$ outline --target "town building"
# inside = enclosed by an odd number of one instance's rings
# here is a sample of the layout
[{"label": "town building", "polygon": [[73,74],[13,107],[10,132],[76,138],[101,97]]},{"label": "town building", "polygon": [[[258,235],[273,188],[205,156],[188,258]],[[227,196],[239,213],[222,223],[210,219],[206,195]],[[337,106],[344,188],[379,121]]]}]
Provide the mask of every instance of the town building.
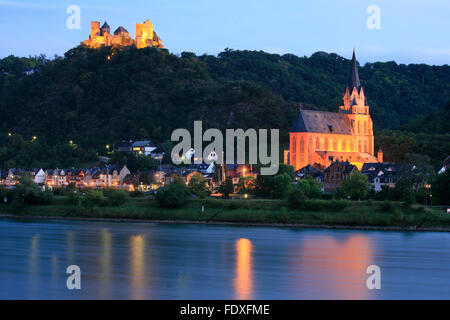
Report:
[{"label": "town building", "polygon": [[295,178],[297,181],[305,178],[310,177],[314,179],[321,184],[323,184],[324,180],[324,173],[320,170],[310,165],[308,165],[296,171],[295,172]]},{"label": "town building", "polygon": [[134,41],[128,32],[124,27],[120,26],[115,30],[113,34],[110,33],[110,27],[106,21],[100,28],[100,21],[91,21],[90,35],[88,39],[82,42],[82,45],[91,48],[98,48],[103,46],[114,47],[125,47],[134,45],[138,48],[152,47],[163,48],[162,42],[154,30],[153,24],[147,19],[145,22],[136,24],[136,33]]},{"label": "town building", "polygon": [[365,163],[361,169],[361,173],[368,176],[368,181],[374,191],[379,192],[384,188],[382,187],[390,188],[394,188],[398,180],[406,176],[410,176],[411,167],[407,165],[403,164],[389,163]]},{"label": "town building", "polygon": [[330,193],[334,193],[340,187],[342,182],[347,179],[350,175],[359,170],[356,166],[352,164],[347,161],[343,162],[337,161],[331,164],[330,166],[325,169],[324,174],[324,192]]},{"label": "town building", "polygon": [[334,162],[348,162],[360,168],[364,163],[383,162],[381,150],[376,158],[374,151],[374,143],[373,126],[365,93],[360,81],[355,53],[353,53],[350,76],[343,97],[343,104],[337,113],[312,110],[300,109],[297,117],[290,132],[290,146],[289,151],[285,152],[285,160],[297,170],[308,165],[318,166],[325,168]]}]

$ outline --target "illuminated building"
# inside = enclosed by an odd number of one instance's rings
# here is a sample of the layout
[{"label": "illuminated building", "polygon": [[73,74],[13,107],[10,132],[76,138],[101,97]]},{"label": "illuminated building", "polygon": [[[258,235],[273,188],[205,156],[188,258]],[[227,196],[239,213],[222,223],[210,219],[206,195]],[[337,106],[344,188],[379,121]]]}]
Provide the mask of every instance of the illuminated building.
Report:
[{"label": "illuminated building", "polygon": [[147,19],[145,22],[136,24],[136,33],[134,41],[128,32],[124,27],[120,26],[115,30],[113,34],[110,33],[110,26],[105,22],[100,28],[100,22],[96,21],[92,21],[91,24],[90,34],[88,39],[82,42],[85,47],[96,48],[104,46],[123,47],[135,45],[138,48],[152,47],[163,48],[162,42],[154,30],[153,24]]},{"label": "illuminated building", "polygon": [[343,97],[343,105],[339,107],[338,113],[301,109],[290,132],[290,146],[289,151],[284,158],[297,170],[308,165],[323,169],[336,161],[347,161],[361,169],[364,163],[382,162],[382,152],[376,157],[374,151],[374,143],[373,126],[363,86],[361,86],[355,54],[353,51],[350,76]]}]

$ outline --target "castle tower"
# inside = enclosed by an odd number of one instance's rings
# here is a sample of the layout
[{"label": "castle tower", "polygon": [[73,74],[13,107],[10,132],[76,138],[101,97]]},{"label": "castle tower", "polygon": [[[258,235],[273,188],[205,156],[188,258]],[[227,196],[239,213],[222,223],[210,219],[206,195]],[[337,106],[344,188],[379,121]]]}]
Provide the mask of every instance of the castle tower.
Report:
[{"label": "castle tower", "polygon": [[137,48],[142,48],[147,47],[152,45],[153,35],[154,31],[153,29],[153,25],[148,19],[143,23],[137,23],[136,25],[136,29],[135,44]]},{"label": "castle tower", "polygon": [[101,28],[101,35],[104,36],[106,34],[110,34],[110,27],[107,23],[106,20],[105,22]]},{"label": "castle tower", "polygon": [[96,36],[100,36],[100,22],[98,21],[91,21],[91,30],[90,37],[91,39],[95,37]]}]

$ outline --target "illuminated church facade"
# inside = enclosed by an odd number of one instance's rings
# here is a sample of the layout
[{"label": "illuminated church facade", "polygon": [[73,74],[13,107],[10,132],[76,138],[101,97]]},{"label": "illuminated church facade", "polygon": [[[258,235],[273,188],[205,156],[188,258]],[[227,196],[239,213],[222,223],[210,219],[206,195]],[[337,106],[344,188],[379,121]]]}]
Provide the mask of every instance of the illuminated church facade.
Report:
[{"label": "illuminated church facade", "polygon": [[355,52],[353,52],[351,67],[348,83],[343,96],[343,104],[337,113],[301,109],[290,132],[290,144],[289,151],[285,151],[285,162],[293,166],[296,171],[308,165],[320,168],[326,168],[334,161],[347,161],[355,165],[360,169],[364,163],[383,162],[381,149],[375,158],[373,127],[363,86],[361,86]]}]

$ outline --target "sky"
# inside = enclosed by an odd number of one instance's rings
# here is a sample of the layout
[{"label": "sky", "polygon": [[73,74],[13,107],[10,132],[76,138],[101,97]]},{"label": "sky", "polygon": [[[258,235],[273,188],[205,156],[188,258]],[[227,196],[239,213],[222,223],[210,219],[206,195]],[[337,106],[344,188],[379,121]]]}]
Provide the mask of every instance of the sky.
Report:
[{"label": "sky", "polygon": [[[189,51],[198,54],[217,54],[227,48],[245,50],[261,50],[272,53],[290,53],[300,56],[308,56],[317,51],[333,52],[350,59],[354,47],[360,63],[380,61],[395,61],[399,63],[422,63],[439,65],[450,64],[450,0],[231,0],[94,0],[48,0],[6,1],[0,0],[0,23],[2,39],[0,43],[0,58],[10,55],[22,56],[37,55],[43,53],[50,57],[61,55],[89,37],[90,21],[108,22],[112,32],[120,25],[124,26],[134,39],[135,23],[150,19],[164,46],[174,53]],[[68,29],[66,22],[70,15],[66,11],[71,4],[80,7],[80,29]]]}]

